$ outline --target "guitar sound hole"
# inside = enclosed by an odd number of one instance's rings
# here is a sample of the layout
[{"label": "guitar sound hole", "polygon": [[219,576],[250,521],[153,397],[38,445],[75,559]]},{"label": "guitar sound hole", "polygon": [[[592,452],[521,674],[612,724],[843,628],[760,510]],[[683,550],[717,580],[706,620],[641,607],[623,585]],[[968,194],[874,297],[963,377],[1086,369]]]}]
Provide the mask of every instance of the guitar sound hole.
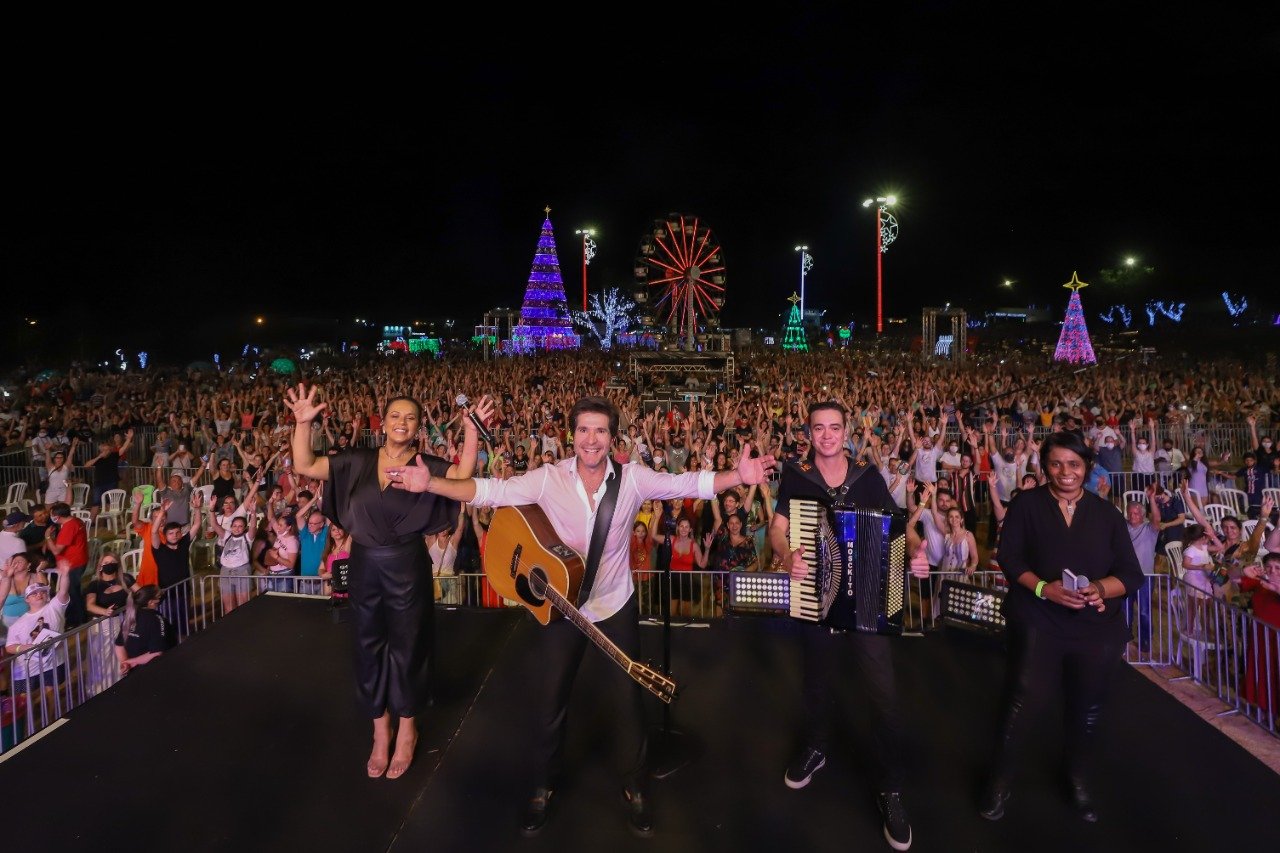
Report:
[{"label": "guitar sound hole", "polygon": [[516,592],[525,603],[534,608],[545,604],[546,590],[548,582],[544,569],[536,567],[529,570],[528,575],[521,575],[516,580]]}]

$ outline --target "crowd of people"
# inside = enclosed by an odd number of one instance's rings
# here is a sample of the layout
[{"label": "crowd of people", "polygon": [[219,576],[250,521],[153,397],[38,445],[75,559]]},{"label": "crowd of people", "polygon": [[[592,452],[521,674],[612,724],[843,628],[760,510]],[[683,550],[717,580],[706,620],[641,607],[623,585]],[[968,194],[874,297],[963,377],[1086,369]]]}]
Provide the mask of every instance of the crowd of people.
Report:
[{"label": "crowd of people", "polygon": [[[642,405],[620,353],[565,353],[501,360],[389,358],[322,370],[327,407],[311,428],[312,450],[329,456],[371,442],[382,426],[382,405],[398,394],[423,402],[423,418],[413,446],[456,463],[464,434],[458,392],[494,399],[493,441],[477,449],[476,474],[506,479],[572,454],[565,414],[580,394],[600,394],[619,406],[621,420],[612,455],[666,472],[732,470],[744,441],[785,461],[811,453],[805,417],[815,402],[834,399],[850,413],[846,452],[877,466],[898,506],[910,513],[927,487],[942,493],[922,519],[931,567],[974,571],[991,558],[1002,513],[1020,487],[1037,481],[1039,440],[1056,429],[1078,432],[1097,453],[1090,491],[1119,492],[1155,486],[1164,517],[1155,547],[1184,538],[1183,524],[1221,488],[1238,488],[1248,496],[1247,517],[1257,519],[1265,489],[1280,487],[1280,453],[1273,436],[1280,405],[1276,380],[1231,360],[1198,362],[1184,370],[1122,362],[1081,372],[1016,364],[1013,358],[962,365],[922,363],[914,355],[837,350],[802,354],[774,352],[738,355],[739,378],[692,404]],[[165,370],[123,374],[70,369],[65,376],[15,387],[0,432],[12,457],[29,461],[41,498],[20,536],[47,565],[55,551],[36,536],[48,528],[46,511],[71,501],[74,483],[86,483],[91,520],[110,490],[155,485],[151,496],[133,489],[132,520],[141,539],[180,533],[170,551],[196,536],[215,538],[220,574],[310,577],[306,591],[321,591],[332,561],[345,559],[344,532],[323,517],[323,484],[293,471],[285,390],[293,378],[244,365],[224,373]],[[764,570],[776,563],[766,533],[777,488],[776,478],[717,500],[646,503],[636,518],[633,568],[672,566],[674,570]],[[438,572],[476,572],[487,513],[468,508],[433,546],[439,551]],[[170,583],[188,576],[180,556],[143,548],[141,581]],[[690,581],[677,590],[677,609],[714,605],[707,591]],[[246,600],[249,582],[223,579],[221,598],[229,610]],[[477,591],[446,584],[455,603]],[[78,595],[69,618],[74,626],[86,616]],[[1235,437],[1207,425],[1236,424]],[[173,569],[160,578],[155,557]],[[1218,523],[1238,532],[1240,518]],[[208,496],[193,514],[192,496]],[[149,517],[136,517],[146,497]]]}]

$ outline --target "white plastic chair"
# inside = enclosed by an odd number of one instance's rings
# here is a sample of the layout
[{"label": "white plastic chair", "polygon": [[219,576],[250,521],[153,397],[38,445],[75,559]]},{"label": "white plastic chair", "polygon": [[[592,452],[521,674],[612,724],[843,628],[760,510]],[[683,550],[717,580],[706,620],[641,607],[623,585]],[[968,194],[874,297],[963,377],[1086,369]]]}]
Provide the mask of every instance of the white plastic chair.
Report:
[{"label": "white plastic chair", "polygon": [[1209,651],[1216,650],[1217,644],[1211,633],[1212,598],[1182,586],[1175,586],[1170,592],[1170,608],[1177,647],[1177,665],[1182,668],[1183,646],[1189,649],[1191,675],[1195,680],[1204,682],[1204,671]]},{"label": "white plastic chair", "polygon": [[1275,506],[1280,507],[1280,488],[1264,488],[1262,493],[1264,500],[1269,496]]},{"label": "white plastic chair", "polygon": [[141,547],[123,552],[120,556],[120,559],[123,572],[131,575],[135,578],[137,577],[142,555]]},{"label": "white plastic chair", "polygon": [[1218,491],[1219,501],[1233,508],[1231,513],[1239,517],[1247,516],[1249,507],[1248,494],[1243,490],[1232,488],[1225,488]]},{"label": "white plastic chair", "polygon": [[119,558],[125,552],[130,549],[130,540],[127,538],[118,538],[107,541],[102,544],[101,550],[103,554],[111,554]]},{"label": "white plastic chair", "polygon": [[79,509],[87,506],[91,490],[88,483],[75,483],[70,486],[71,494],[70,506],[74,509]]},{"label": "white plastic chair", "polygon": [[1128,490],[1123,493],[1124,505],[1126,507],[1131,503],[1137,503],[1147,508],[1147,497],[1145,492],[1141,490]]},{"label": "white plastic chair", "polygon": [[1228,505],[1219,503],[1212,503],[1202,507],[1202,512],[1206,519],[1210,521],[1216,531],[1221,532],[1221,521],[1223,517],[1235,514],[1232,507]]},{"label": "white plastic chair", "polygon": [[214,488],[214,484],[207,484],[196,487],[193,491],[193,495],[198,493],[201,497],[201,506],[205,507],[209,506]]},{"label": "white plastic chair", "polygon": [[1174,541],[1166,543],[1165,548],[1165,553],[1170,565],[1173,576],[1178,579],[1182,579],[1184,572],[1182,557],[1182,553],[1183,547],[1181,542]]},{"label": "white plastic chair", "polygon": [[124,512],[127,493],[122,489],[113,489],[103,493],[101,500],[101,510],[94,521],[94,533],[96,534],[100,525],[105,525],[114,533],[118,533],[121,525],[124,521]]},{"label": "white plastic chair", "polygon": [[31,501],[26,498],[27,482],[23,481],[9,484],[4,504],[0,506],[0,512],[7,514],[14,511],[28,512]]}]

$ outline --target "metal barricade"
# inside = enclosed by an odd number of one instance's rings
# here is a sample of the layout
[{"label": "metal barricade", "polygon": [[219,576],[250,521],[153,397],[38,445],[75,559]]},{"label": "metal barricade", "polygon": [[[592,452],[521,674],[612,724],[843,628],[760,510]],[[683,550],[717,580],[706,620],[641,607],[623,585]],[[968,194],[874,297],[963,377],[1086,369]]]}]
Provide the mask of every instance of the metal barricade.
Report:
[{"label": "metal barricade", "polygon": [[1222,714],[1241,713],[1274,735],[1280,735],[1275,705],[1280,698],[1280,662],[1277,657],[1280,630],[1256,618],[1244,608],[1178,580],[1173,582],[1170,592],[1169,614],[1173,624],[1175,664],[1188,674],[1182,677],[1200,684],[1230,708]]},{"label": "metal barricade", "polygon": [[115,616],[98,618],[37,646],[0,661],[0,707],[0,752],[7,751],[51,725],[88,699],[115,684],[121,678],[115,643],[123,616]]},{"label": "metal barricade", "polygon": [[1130,629],[1130,640],[1125,650],[1125,660],[1132,665],[1155,665],[1166,666],[1172,663],[1175,651],[1175,635],[1173,623],[1170,617],[1169,598],[1173,578],[1167,573],[1144,574],[1144,584],[1140,589],[1130,594],[1125,604],[1125,620]]}]

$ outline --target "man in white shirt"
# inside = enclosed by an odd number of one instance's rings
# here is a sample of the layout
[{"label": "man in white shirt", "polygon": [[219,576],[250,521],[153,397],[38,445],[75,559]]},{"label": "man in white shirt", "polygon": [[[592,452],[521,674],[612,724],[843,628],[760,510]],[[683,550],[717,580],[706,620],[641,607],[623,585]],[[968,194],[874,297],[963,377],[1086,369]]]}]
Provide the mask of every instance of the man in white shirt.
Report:
[{"label": "man in white shirt", "polygon": [[[51,599],[48,585],[30,582],[23,594],[29,609],[9,627],[4,653],[15,656],[12,666],[13,693],[38,692],[41,685],[56,687],[66,679],[66,652],[60,643],[36,653],[37,647],[60,636],[65,629],[65,616],[71,593],[71,583],[66,580],[71,568],[67,561],[59,561],[56,571],[60,576],[57,596]],[[0,600],[8,595],[12,579],[7,569],[0,578]]]},{"label": "man in white shirt", "polygon": [[937,479],[937,464],[943,449],[935,446],[933,437],[928,435],[917,435],[919,444],[913,453],[911,459],[915,467],[915,479],[920,482],[935,483]]},{"label": "man in white shirt", "polygon": [[32,516],[16,510],[7,515],[4,521],[3,530],[0,530],[0,566],[6,565],[12,556],[19,553],[26,553],[28,549],[27,543],[20,537],[19,532],[32,520]]},{"label": "man in white shirt", "polygon": [[[561,542],[581,554],[587,555],[597,510],[611,478],[621,477],[615,507],[593,585],[579,611],[627,655],[639,655],[638,604],[629,564],[630,540],[633,522],[644,501],[696,496],[709,501],[726,490],[763,481],[774,464],[772,456],[751,457],[749,445],[744,444],[737,469],[723,472],[701,471],[677,475],[655,472],[640,464],[614,465],[609,458],[620,415],[612,403],[600,397],[583,397],[573,406],[568,419],[573,439],[573,456],[507,480],[434,478],[415,456],[415,465],[386,469],[393,486],[416,492],[426,491],[480,507],[537,504],[545,513]],[[588,639],[570,620],[561,618],[536,631],[543,691],[534,701],[535,738],[531,747],[534,763],[534,789],[523,815],[522,831],[531,837],[543,829],[559,772],[567,708],[574,679]],[[620,677],[609,686],[624,685],[629,692],[617,702],[619,753],[636,757],[624,778],[623,797],[631,830],[639,836],[652,835],[652,814],[645,779],[645,730],[640,687]]]}]

